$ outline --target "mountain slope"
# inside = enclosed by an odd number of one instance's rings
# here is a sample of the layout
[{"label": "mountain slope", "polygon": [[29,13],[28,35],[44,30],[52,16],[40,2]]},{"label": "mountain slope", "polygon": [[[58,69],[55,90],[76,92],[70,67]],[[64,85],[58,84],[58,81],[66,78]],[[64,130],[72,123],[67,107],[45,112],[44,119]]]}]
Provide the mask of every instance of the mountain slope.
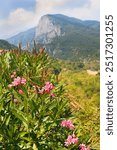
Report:
[{"label": "mountain slope", "polygon": [[[97,21],[89,21],[91,20],[84,21],[75,18],[67,17],[63,15],[46,15],[41,18],[37,27],[37,29],[38,29],[42,28],[39,26],[41,26],[40,22],[46,26],[44,29],[46,28],[47,31],[45,33],[41,34],[40,34],[36,37],[40,37],[44,36],[43,38],[44,40],[42,41],[47,48],[47,49],[52,56],[63,59],[67,59],[76,60],[80,58],[80,59],[85,57],[90,58],[90,57],[99,58],[99,22]],[[49,19],[51,23],[47,24],[49,23],[46,24],[47,19],[45,18],[47,18]],[[56,32],[56,31],[58,27],[59,32]]]},{"label": "mountain slope", "polygon": [[37,26],[36,27],[25,32],[23,32],[15,36],[8,39],[7,40],[15,45],[19,43],[17,42],[22,42],[22,46],[26,46],[27,42],[30,42],[32,46],[32,41],[35,39],[37,43],[41,43],[40,44],[45,46],[49,54],[55,57],[63,59],[73,59],[71,60],[87,57],[95,57],[99,58],[99,44],[100,46],[99,39],[100,35],[99,37],[100,24],[98,21],[86,20],[85,21],[71,17],[59,14],[53,15],[48,14],[41,17]]},{"label": "mountain slope", "polygon": [[9,42],[15,45],[17,45],[21,42],[23,47],[25,47],[27,43],[31,43],[35,38],[35,28],[32,28],[28,30],[20,33],[6,40]]},{"label": "mountain slope", "polygon": [[12,44],[11,44],[5,40],[0,39],[0,49],[12,49],[17,47],[15,46]]}]

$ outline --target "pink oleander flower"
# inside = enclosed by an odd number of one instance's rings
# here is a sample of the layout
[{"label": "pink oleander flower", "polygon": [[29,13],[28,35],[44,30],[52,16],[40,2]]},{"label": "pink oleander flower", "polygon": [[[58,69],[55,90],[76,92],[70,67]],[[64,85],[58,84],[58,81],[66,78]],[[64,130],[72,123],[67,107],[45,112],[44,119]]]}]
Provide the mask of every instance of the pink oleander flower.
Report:
[{"label": "pink oleander flower", "polygon": [[[52,83],[48,82],[46,82],[44,87],[40,88],[39,86],[34,86],[36,85],[33,86],[36,92],[37,93],[42,94],[47,93],[45,94],[50,94],[51,91],[54,87]],[[52,97],[56,96],[53,94],[55,93],[51,94]]]},{"label": "pink oleander flower", "polygon": [[45,92],[48,94],[50,93],[50,92],[54,87],[52,83],[48,82],[46,82],[44,87],[43,87]]},{"label": "pink oleander flower", "polygon": [[80,150],[87,150],[86,145],[84,144],[80,144],[79,146]]},{"label": "pink oleander flower", "polygon": [[22,78],[18,77],[13,79],[15,80],[12,82],[12,86],[17,86],[21,84],[21,79]]},{"label": "pink oleander flower", "polygon": [[63,127],[66,127],[70,129],[71,130],[75,129],[74,128],[73,122],[70,120],[63,120],[61,123],[62,128]]},{"label": "pink oleander flower", "polygon": [[72,137],[73,136],[69,135],[65,142],[65,146],[68,146],[72,144]]},{"label": "pink oleander flower", "polygon": [[25,85],[26,83],[26,79],[19,77],[15,78],[14,79],[14,80],[10,85],[14,86],[12,87],[20,85]]},{"label": "pink oleander flower", "polygon": [[26,79],[22,78],[21,79],[21,84],[24,85],[26,84]]},{"label": "pink oleander flower", "polygon": [[68,146],[72,144],[77,144],[78,143],[78,139],[75,135],[74,133],[73,135],[69,135],[65,142],[65,146]]},{"label": "pink oleander flower", "polygon": [[19,92],[19,94],[23,95],[21,94],[25,94],[24,93],[20,88],[18,92]]},{"label": "pink oleander flower", "polygon": [[80,144],[79,146],[80,150],[90,150],[89,146],[88,149],[85,144]]}]

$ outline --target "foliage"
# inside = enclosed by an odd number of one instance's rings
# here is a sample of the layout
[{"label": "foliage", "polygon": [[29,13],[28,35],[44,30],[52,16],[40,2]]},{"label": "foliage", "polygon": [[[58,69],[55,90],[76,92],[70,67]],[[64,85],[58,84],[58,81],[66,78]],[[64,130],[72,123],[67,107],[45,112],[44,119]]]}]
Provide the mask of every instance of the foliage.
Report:
[{"label": "foliage", "polygon": [[[23,52],[16,50],[4,53],[0,56],[0,149],[11,150],[29,149],[38,150],[38,149],[45,150],[63,150],[67,149],[72,150],[78,149],[79,144],[76,132],[76,128],[71,121],[67,119],[70,119],[74,121],[69,104],[69,100],[63,86],[57,81],[53,71],[52,64],[51,66],[52,61],[45,52],[41,53],[33,54],[33,55],[27,52]],[[63,120],[68,120],[66,124],[61,124]]]},{"label": "foliage", "polygon": [[88,75],[86,71],[83,70],[79,72],[79,71],[68,70],[64,69],[66,70],[62,70],[60,75],[59,78],[59,79],[62,84],[66,84],[66,88],[68,95],[69,98],[71,102],[70,101],[70,105],[71,107],[73,112],[74,120],[76,127],[76,131],[81,143],[85,141],[86,144],[89,145],[89,143],[94,150],[99,150],[100,132],[100,126],[99,128],[100,122],[99,124],[100,118],[100,113],[99,115],[100,109],[99,111],[100,103],[99,104],[100,97],[99,99],[100,93],[100,81],[99,74],[95,76],[91,75]]},{"label": "foliage", "polygon": [[[63,67],[62,63],[52,59],[43,51],[32,54],[28,52],[24,52],[16,50],[11,51],[0,54],[0,149],[11,150],[29,149],[38,150],[38,149],[45,150],[67,150],[65,149],[74,150],[78,149],[80,150],[84,149],[89,150],[88,146],[91,146],[92,150],[99,150],[99,75],[93,76],[87,75],[86,71],[73,71],[67,70]],[[87,146],[83,145],[84,142]]]},{"label": "foliage", "polygon": [[53,59],[53,66],[54,68],[60,70],[58,71],[64,70],[68,70],[79,73],[82,71],[87,70],[92,70],[99,71],[100,69],[100,64],[99,62],[101,61],[93,59],[89,58],[91,59],[86,60],[88,59],[82,59],[78,61],[63,60],[57,59]]}]

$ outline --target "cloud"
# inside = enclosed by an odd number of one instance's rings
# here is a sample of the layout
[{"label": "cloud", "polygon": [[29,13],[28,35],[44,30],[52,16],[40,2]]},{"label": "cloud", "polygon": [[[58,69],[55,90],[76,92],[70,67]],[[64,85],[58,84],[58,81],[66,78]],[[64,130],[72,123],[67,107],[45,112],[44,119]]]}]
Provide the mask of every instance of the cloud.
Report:
[{"label": "cloud", "polygon": [[15,34],[19,32],[20,31],[26,30],[26,29],[31,27],[35,25],[34,23],[35,21],[35,14],[33,12],[24,10],[25,9],[19,8],[9,14],[9,16],[5,19],[1,19],[0,22],[0,29],[1,37],[6,38]]},{"label": "cloud", "polygon": [[45,8],[45,10],[49,8],[57,8],[61,9],[70,8],[76,8],[77,6],[77,8],[81,7],[87,3],[89,3],[90,0],[50,0],[52,1],[48,0],[42,0],[44,1],[40,0],[36,0],[37,9],[40,8],[44,10]]},{"label": "cloud", "polygon": [[99,0],[89,0],[88,3],[84,3],[86,4],[82,7],[81,7],[77,8],[79,7],[74,8],[71,10],[69,9],[63,10],[63,13],[69,16],[75,17],[80,19],[87,20],[91,19],[92,20],[99,20],[100,19],[99,15],[100,17],[100,4]]},{"label": "cloud", "polygon": [[52,1],[48,0],[36,0],[36,13],[38,17],[39,17],[46,14],[50,13],[54,14],[54,13],[58,14],[56,13],[62,13],[66,15],[73,16],[71,17],[76,17],[80,19],[96,19],[94,20],[98,19],[99,21],[99,0],[50,0]]},{"label": "cloud", "polygon": [[8,16],[10,12],[19,8],[22,8],[26,10],[33,11],[35,8],[35,1],[37,0],[7,0],[7,2],[3,0],[1,1],[0,2],[0,18],[3,19],[4,17],[8,17]]}]

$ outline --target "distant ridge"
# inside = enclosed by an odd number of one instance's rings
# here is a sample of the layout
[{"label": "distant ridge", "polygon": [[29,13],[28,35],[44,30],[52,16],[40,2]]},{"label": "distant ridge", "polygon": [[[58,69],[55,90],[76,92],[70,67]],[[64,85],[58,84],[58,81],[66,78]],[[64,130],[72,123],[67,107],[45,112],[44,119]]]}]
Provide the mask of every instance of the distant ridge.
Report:
[{"label": "distant ridge", "polygon": [[0,49],[12,49],[16,48],[16,46],[12,44],[11,44],[5,40],[1,39],[0,40]]}]

